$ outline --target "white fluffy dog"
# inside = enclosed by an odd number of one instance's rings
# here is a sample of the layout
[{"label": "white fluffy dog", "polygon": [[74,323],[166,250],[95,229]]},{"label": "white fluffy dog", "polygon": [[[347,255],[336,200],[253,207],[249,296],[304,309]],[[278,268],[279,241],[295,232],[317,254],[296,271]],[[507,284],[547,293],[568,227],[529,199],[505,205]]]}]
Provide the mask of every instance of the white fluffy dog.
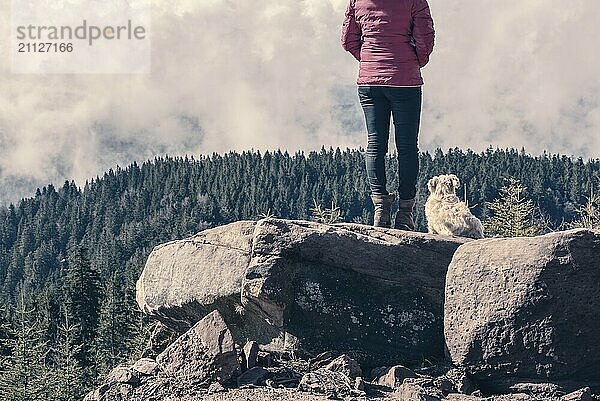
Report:
[{"label": "white fluffy dog", "polygon": [[427,219],[429,233],[436,234],[460,236],[478,239],[483,237],[483,229],[481,221],[471,213],[467,205],[458,198],[454,191],[460,186],[460,182],[457,176],[453,174],[435,176],[428,181],[428,187],[430,194],[425,204],[425,215]]}]

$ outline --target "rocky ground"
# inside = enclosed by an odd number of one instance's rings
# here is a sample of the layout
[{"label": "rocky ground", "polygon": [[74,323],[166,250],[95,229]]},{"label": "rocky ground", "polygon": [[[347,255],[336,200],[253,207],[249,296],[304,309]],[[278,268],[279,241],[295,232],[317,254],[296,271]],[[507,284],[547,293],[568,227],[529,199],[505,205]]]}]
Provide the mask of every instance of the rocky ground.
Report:
[{"label": "rocky ground", "polygon": [[[569,394],[560,395],[561,391],[557,390],[554,396],[549,394],[535,394],[535,392],[498,395],[485,397],[475,390],[472,395],[450,392],[458,390],[443,384],[439,381],[432,387],[428,377],[424,380],[414,379],[404,379],[394,387],[378,384],[378,380],[364,381],[364,391],[356,391],[352,394],[348,394],[343,390],[341,395],[334,391],[324,392],[324,388],[316,386],[311,389],[299,386],[299,381],[288,383],[289,387],[268,387],[276,385],[272,382],[259,381],[258,384],[245,384],[238,388],[235,383],[222,385],[213,383],[209,385],[171,378],[164,376],[160,378],[142,379],[139,386],[115,382],[108,385],[104,393],[88,396],[87,400],[94,400],[98,399],[108,401],[126,400],[133,401],[196,401],[200,400],[209,401],[297,401],[312,400],[316,401],[338,399],[359,401],[366,400],[438,401],[440,400],[455,401],[586,401],[600,400],[599,396],[594,396],[588,388]],[[146,385],[150,381],[152,385]]]},{"label": "rocky ground", "polygon": [[[285,401],[318,401],[331,400],[332,398],[325,396],[312,394],[300,393],[294,390],[276,389],[258,389],[236,389],[220,393],[215,393],[204,396],[200,399],[207,401],[272,401],[276,400]],[[451,394],[444,400],[453,401],[486,400],[489,401],[525,401],[550,400],[555,401],[596,399],[598,398],[577,398],[579,395],[574,395],[575,398],[537,398],[528,396],[524,394],[516,394],[497,396],[486,398],[479,398],[461,395]],[[356,401],[367,400],[414,400],[403,398],[394,392],[388,393],[357,397],[350,397],[346,400]],[[199,398],[181,398],[180,401],[197,401]],[[415,401],[419,400],[419,398],[414,398]]]},{"label": "rocky ground", "polygon": [[[332,400],[332,398],[327,396],[299,392],[293,389],[251,388],[244,389],[233,389],[215,393],[198,396],[187,396],[179,398],[165,398],[164,401],[197,401],[201,400],[206,401],[276,401],[319,401]],[[521,394],[515,394],[491,397],[487,398],[476,398],[468,396],[458,395],[453,394],[444,399],[450,401],[465,401],[476,400],[499,401],[523,401],[546,400],[558,401],[571,400],[583,400],[591,398],[536,398]],[[349,397],[345,399],[351,401],[374,400],[406,400],[393,393],[389,393],[357,397]]]},{"label": "rocky ground", "polygon": [[[219,312],[215,310],[169,345],[149,344],[148,355],[160,351],[155,358],[143,357],[133,365],[117,367],[109,375],[104,385],[87,395],[85,401],[164,401],[221,400],[225,401],[254,400],[258,401],[289,400],[328,400],[333,399],[356,400],[451,401],[504,400],[527,401],[588,401],[599,400],[588,387],[568,394],[560,387],[549,383],[513,385],[514,393],[486,397],[466,371],[448,366],[434,366],[426,368],[410,369],[400,365],[379,367],[365,370],[352,358],[327,351],[312,358],[303,359],[286,353],[271,353],[261,350],[257,342],[249,341],[242,348],[233,342],[233,338]],[[155,340],[162,336],[154,335]]]}]

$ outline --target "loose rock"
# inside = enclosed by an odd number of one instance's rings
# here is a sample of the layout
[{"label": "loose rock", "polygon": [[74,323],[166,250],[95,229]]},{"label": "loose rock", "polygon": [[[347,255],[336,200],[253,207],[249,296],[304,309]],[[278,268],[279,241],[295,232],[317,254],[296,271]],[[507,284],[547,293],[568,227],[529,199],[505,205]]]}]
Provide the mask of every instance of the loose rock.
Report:
[{"label": "loose rock", "polygon": [[139,374],[134,370],[130,368],[121,366],[113,369],[108,375],[106,379],[106,383],[112,383],[135,384],[139,383]]},{"label": "loose rock", "polygon": [[184,378],[200,380],[224,382],[228,381],[239,368],[239,364],[236,353],[232,335],[219,312],[215,310],[201,320],[189,330],[181,336],[162,353],[158,356],[157,361],[164,372]]},{"label": "loose rock", "polygon": [[594,401],[596,400],[592,395],[591,391],[589,387],[588,387],[581,389],[566,395],[561,398],[561,401]]},{"label": "loose rock", "polygon": [[245,366],[242,368],[246,369],[244,370],[253,368],[257,364],[258,360],[258,356],[259,348],[258,344],[254,341],[248,341],[243,348],[244,362]]},{"label": "loose rock", "polygon": [[320,368],[315,371],[305,374],[299,384],[298,389],[300,391],[322,394],[335,397],[344,397],[349,396],[352,392],[354,383],[350,381],[349,377],[339,372],[335,372],[324,368]]},{"label": "loose rock", "polygon": [[208,388],[208,394],[212,394],[216,393],[225,392],[226,390],[220,383],[216,382],[213,383],[212,382]]},{"label": "loose rock", "polygon": [[156,374],[160,369],[156,361],[152,359],[148,358],[140,358],[131,368],[136,371],[143,375],[147,375],[148,376]]},{"label": "loose rock", "polygon": [[362,371],[360,365],[353,359],[346,355],[341,355],[335,359],[325,366],[325,368],[331,371],[343,373],[351,379],[354,380],[359,376],[362,376]]},{"label": "loose rock", "polygon": [[405,379],[410,378],[417,378],[418,376],[411,370],[401,365],[397,365],[390,368],[377,380],[377,384],[389,387],[393,389],[401,386]]},{"label": "loose rock", "polygon": [[366,386],[365,383],[364,379],[361,377],[356,377],[355,380],[354,388],[357,390],[361,391],[365,391]]},{"label": "loose rock", "polygon": [[398,387],[392,396],[392,398],[402,401],[441,401],[441,397],[438,397],[430,394],[423,388],[417,384],[413,383],[404,383]]},{"label": "loose rock", "polygon": [[259,351],[257,355],[257,364],[260,366],[265,367],[267,368],[272,366],[273,364],[273,359],[270,353],[268,352],[263,351]]},{"label": "loose rock", "polygon": [[559,386],[553,383],[517,383],[510,386],[509,389],[511,392],[518,393],[522,393],[538,395],[551,397],[559,395],[564,393],[563,389]]},{"label": "loose rock", "polygon": [[452,393],[470,394],[477,389],[474,384],[463,369],[450,369],[442,377],[435,378],[434,385],[442,391],[446,395]]},{"label": "loose rock", "polygon": [[237,378],[237,382],[238,386],[251,385],[258,385],[263,383],[269,375],[269,371],[262,367],[256,366],[244,372]]}]

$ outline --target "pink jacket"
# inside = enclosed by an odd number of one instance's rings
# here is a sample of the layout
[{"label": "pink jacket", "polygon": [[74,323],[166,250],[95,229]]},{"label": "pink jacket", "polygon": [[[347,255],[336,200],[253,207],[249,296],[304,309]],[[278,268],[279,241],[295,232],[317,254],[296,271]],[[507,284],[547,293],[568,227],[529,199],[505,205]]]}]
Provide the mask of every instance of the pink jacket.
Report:
[{"label": "pink jacket", "polygon": [[434,25],[427,0],[349,0],[343,23],[341,40],[343,48],[354,56],[360,63],[357,85],[367,85],[414,86],[423,84],[420,68],[427,64],[434,47]]}]

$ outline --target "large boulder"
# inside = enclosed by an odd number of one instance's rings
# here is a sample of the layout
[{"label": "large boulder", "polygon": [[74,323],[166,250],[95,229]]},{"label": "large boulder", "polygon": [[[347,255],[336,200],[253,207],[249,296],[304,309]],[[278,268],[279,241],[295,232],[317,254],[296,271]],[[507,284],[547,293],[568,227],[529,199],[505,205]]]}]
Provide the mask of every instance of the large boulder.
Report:
[{"label": "large boulder", "polygon": [[158,318],[165,324],[182,332],[215,308],[220,311],[237,341],[243,344],[249,338],[257,341],[266,349],[300,349],[316,354],[326,349],[349,355],[365,367],[404,363],[409,365],[419,363],[426,357],[443,357],[443,294],[446,271],[455,250],[469,239],[432,235],[346,223],[328,225],[298,220],[264,219],[257,222],[242,221],[204,231],[190,238],[161,245],[153,250],[137,283],[137,300],[143,311]]},{"label": "large boulder", "polygon": [[586,384],[597,388],[600,381],[600,231],[578,229],[535,237],[486,239],[462,245],[456,252],[448,269],[445,303],[445,336],[449,354],[455,364],[465,368],[487,389],[502,391],[519,382],[556,382],[573,389]]},{"label": "large boulder", "polygon": [[[172,241],[158,245],[152,251],[136,284],[136,299],[141,311],[155,318],[177,334],[183,333],[214,309],[218,310],[224,318],[236,339],[250,338],[265,341],[280,335],[280,330],[276,329],[257,316],[250,314],[244,317],[240,314],[242,310],[240,294],[243,280],[251,258],[252,242],[256,221],[238,221],[226,225],[204,230],[188,238]],[[153,350],[149,350],[148,356],[153,356]]]},{"label": "large boulder", "polygon": [[327,225],[304,221],[266,219],[258,222],[255,229],[252,247],[252,258],[243,281],[242,300],[245,307],[299,340],[299,347],[313,354],[326,350],[347,354],[365,367],[397,363],[416,364],[427,358],[443,356],[443,291],[447,267],[455,250],[468,240],[346,223],[333,225]]},{"label": "large boulder", "polygon": [[251,245],[256,221],[239,221],[228,225],[205,230],[189,238],[169,242],[156,246],[148,257],[145,267],[136,284],[136,296],[138,304],[143,312],[159,319],[166,325],[181,332],[185,331],[218,306],[221,313],[227,315],[230,309],[240,302],[240,291],[241,283],[250,260]]}]

